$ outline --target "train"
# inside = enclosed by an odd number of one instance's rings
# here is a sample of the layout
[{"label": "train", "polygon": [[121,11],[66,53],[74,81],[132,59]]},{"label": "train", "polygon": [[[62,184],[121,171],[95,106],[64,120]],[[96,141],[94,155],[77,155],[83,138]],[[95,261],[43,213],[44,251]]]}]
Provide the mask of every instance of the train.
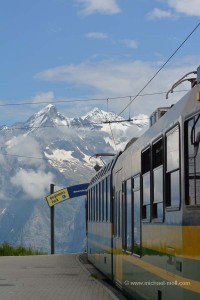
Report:
[{"label": "train", "polygon": [[[121,290],[128,299],[147,300],[200,300],[200,294],[200,146],[200,65],[195,72],[196,76],[190,80],[192,87],[178,102],[169,108],[157,109],[151,116],[150,121],[151,125],[145,133],[139,138],[130,140],[123,151],[114,156],[112,160],[100,169],[91,180],[87,191],[86,204],[87,248],[88,260]],[[170,92],[181,82],[185,80],[184,77],[174,85]]]}]

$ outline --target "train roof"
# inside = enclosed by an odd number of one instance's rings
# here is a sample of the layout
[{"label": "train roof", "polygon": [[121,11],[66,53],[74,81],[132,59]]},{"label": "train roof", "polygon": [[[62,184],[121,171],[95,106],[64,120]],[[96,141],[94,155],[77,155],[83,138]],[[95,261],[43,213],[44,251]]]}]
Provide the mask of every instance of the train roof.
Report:
[{"label": "train roof", "polygon": [[200,83],[192,89],[182,98],[167,111],[164,115],[139,138],[132,138],[127,144],[123,152],[118,153],[110,162],[100,169],[97,173],[91,180],[90,185],[91,185],[110,174],[114,167],[118,168],[118,160],[120,165],[127,152],[131,151],[137,151],[142,149],[149,145],[153,141],[160,137],[166,130],[174,126],[181,118],[185,118],[189,116],[192,112],[200,108],[200,103],[197,99],[197,94],[200,93]]},{"label": "train roof", "polygon": [[152,126],[141,136],[136,140],[130,140],[123,152],[118,159],[115,165],[114,169],[116,169],[115,172],[117,172],[117,170],[122,168],[122,164],[124,164],[126,159],[126,165],[130,165],[133,164],[139,166],[135,167],[139,172],[140,161],[136,161],[133,162],[131,158],[133,154],[137,152],[140,153],[144,149],[149,146],[152,142],[158,139],[169,129],[173,127],[176,124],[183,119],[188,118],[195,111],[200,110],[200,101],[197,100],[197,96],[200,92],[200,83],[193,88],[182,98],[175,104]]},{"label": "train roof", "polygon": [[90,185],[98,181],[103,177],[105,177],[110,174],[115,164],[117,159],[120,154],[120,153],[118,154],[107,164],[100,169],[97,173],[91,180]]}]

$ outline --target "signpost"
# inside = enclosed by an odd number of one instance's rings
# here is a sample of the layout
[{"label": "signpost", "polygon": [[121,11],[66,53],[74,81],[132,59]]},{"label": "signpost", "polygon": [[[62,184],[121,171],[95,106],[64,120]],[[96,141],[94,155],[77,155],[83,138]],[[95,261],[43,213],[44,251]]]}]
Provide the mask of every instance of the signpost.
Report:
[{"label": "signpost", "polygon": [[85,184],[81,184],[68,187],[54,192],[54,184],[50,184],[50,196],[49,194],[46,198],[46,200],[50,208],[51,229],[51,254],[54,254],[55,252],[54,239],[54,206],[59,203],[64,202],[62,201],[68,200],[72,198],[86,195],[87,189],[89,184],[87,183],[83,183]]},{"label": "signpost", "polygon": [[54,205],[66,200],[70,199],[68,191],[65,187],[65,189],[62,189],[54,193],[53,193],[46,197],[47,202],[50,207],[54,206]]},{"label": "signpost", "polygon": [[[51,254],[54,254],[55,250],[54,241],[54,207],[53,205],[50,209],[50,213],[51,225]],[[54,184],[50,184],[50,193],[53,194],[54,192]]]},{"label": "signpost", "polygon": [[86,192],[89,184],[87,183],[83,183],[85,184],[81,184],[72,186],[59,190],[54,193],[54,192],[47,196],[46,199],[49,206],[50,207],[51,207],[59,203],[72,198],[81,196],[86,195]]}]

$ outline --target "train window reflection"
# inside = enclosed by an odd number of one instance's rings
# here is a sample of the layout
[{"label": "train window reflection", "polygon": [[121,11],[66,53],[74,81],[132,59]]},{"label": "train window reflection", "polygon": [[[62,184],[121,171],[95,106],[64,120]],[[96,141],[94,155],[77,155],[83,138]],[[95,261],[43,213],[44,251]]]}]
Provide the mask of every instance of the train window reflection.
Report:
[{"label": "train window reflection", "polygon": [[128,179],[126,183],[126,247],[127,251],[132,251],[132,194],[131,179]]},{"label": "train window reflection", "polygon": [[99,184],[97,184],[96,187],[96,221],[99,221]]},{"label": "train window reflection", "polygon": [[95,200],[96,202],[95,193],[95,185],[92,189],[92,221],[95,221]]},{"label": "train window reflection", "polygon": [[163,138],[161,138],[153,144],[152,151],[152,164],[153,169],[152,174],[153,172],[153,198],[152,217],[158,221],[162,221],[163,219],[163,192],[163,165],[164,161],[163,150]]},{"label": "train window reflection", "polygon": [[108,220],[107,219],[107,208],[106,210],[107,204],[107,179],[105,178],[103,182],[104,187],[103,188],[104,197],[102,198],[104,199],[103,204],[104,205],[103,209],[103,213],[104,221]]},{"label": "train window reflection", "polygon": [[133,188],[135,189],[140,187],[140,175],[139,175],[135,177],[134,176],[133,183]]},{"label": "train window reflection", "polygon": [[163,167],[161,167],[153,171],[154,181],[154,203],[163,202]]},{"label": "train window reflection", "polygon": [[166,181],[166,206],[169,207],[179,208],[180,204],[180,163],[179,159],[180,155],[179,146],[179,126],[175,126],[171,131],[166,134],[166,146],[167,160]]},{"label": "train window reflection", "polygon": [[179,168],[179,127],[177,126],[167,134],[167,172],[174,170],[174,169]]},{"label": "train window reflection", "polygon": [[143,204],[150,204],[150,173],[146,173],[148,174],[143,175]]},{"label": "train window reflection", "polygon": [[110,195],[110,176],[108,176],[107,179],[107,221],[110,222],[111,220],[111,212],[110,208],[111,204],[110,200],[111,202]]},{"label": "train window reflection", "polygon": [[150,147],[147,148],[147,149],[142,152],[141,156],[142,174],[143,187],[142,190],[142,205],[143,203],[142,210],[142,218],[148,221],[150,221],[150,174],[151,158],[151,154]]},{"label": "train window reflection", "polygon": [[114,227],[113,225],[114,232],[114,236],[117,236],[118,220],[118,192],[115,193],[114,204]]},{"label": "train window reflection", "polygon": [[142,215],[143,219],[150,220],[150,172],[149,172],[143,175],[143,206]]},{"label": "train window reflection", "polygon": [[180,192],[179,175],[179,171],[178,171],[171,173],[170,192],[171,206],[177,207],[179,206],[180,198]]},{"label": "train window reflection", "polygon": [[161,166],[153,171],[154,185],[154,192],[153,209],[153,218],[163,219],[163,166]]},{"label": "train window reflection", "polygon": [[[133,253],[139,255],[141,255],[141,217],[140,192],[140,184],[137,186],[138,187],[133,189]],[[140,176],[136,177],[139,178],[139,177]]]}]

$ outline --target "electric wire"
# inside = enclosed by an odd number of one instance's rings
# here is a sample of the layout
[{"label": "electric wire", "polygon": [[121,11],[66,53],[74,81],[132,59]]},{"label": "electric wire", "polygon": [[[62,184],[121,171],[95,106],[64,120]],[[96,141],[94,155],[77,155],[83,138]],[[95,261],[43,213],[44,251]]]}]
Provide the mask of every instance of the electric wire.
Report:
[{"label": "electric wire", "polygon": [[114,136],[111,126],[110,122],[109,121],[109,125],[111,133],[112,139],[113,139],[116,151],[117,153],[117,147]]},{"label": "electric wire", "polygon": [[[53,128],[55,129],[61,127],[66,127],[74,129],[77,129],[78,127],[80,125],[80,127],[88,127],[94,125],[102,125],[112,123],[116,123],[131,122],[141,120],[149,120],[149,117],[145,117],[147,118],[138,118],[123,120],[104,121],[100,122],[86,122],[83,124],[78,124],[80,123],[74,124],[74,122],[72,126],[69,126],[69,124],[62,124],[50,125],[34,126],[16,127],[6,127],[2,126],[0,129],[0,131],[6,131],[23,130],[39,129],[46,128]],[[132,125],[136,125],[138,124],[134,124]],[[73,126],[77,126],[77,127],[73,127]]]},{"label": "electric wire", "polygon": [[[83,102],[102,101],[106,101],[129,98],[129,99],[134,97],[137,95],[129,95],[125,96],[108,97],[104,98],[97,98],[79,99],[65,100],[47,101],[30,102],[8,103],[0,103],[0,107],[13,106],[19,106],[30,105],[49,104],[69,103],[79,102]],[[160,92],[146,93],[138,95],[140,97],[150,96],[155,95],[160,95],[165,94],[168,92],[166,91],[162,91]],[[174,93],[185,92],[190,91],[186,89],[184,89],[182,90],[174,91]]]},{"label": "electric wire", "polygon": [[145,89],[153,80],[161,71],[173,57],[180,49],[190,37],[197,29],[200,25],[200,21],[195,27],[183,41],[179,46],[165,62],[159,69],[151,78],[137,94],[136,94],[131,101],[131,103],[127,104],[125,107],[118,115],[119,117],[131,104]]},{"label": "electric wire", "polygon": [[[98,99],[72,100],[48,102],[43,102],[31,103],[26,102],[22,103],[0,103],[0,107],[13,106],[18,106],[40,104],[54,104],[62,102],[62,103],[66,103],[76,101],[102,101],[107,101],[107,109],[108,107],[108,101],[114,99],[119,99],[128,98],[130,99],[129,106],[132,103],[131,98],[136,96],[125,96],[121,97],[115,97]],[[49,128],[64,127],[68,126],[69,128],[68,124],[62,124],[58,125],[55,125],[35,126],[29,127],[31,126],[23,127],[13,127],[15,126],[10,127],[6,127],[6,125],[4,125],[0,126],[0,131],[3,130],[28,130],[32,128],[34,129],[45,128]],[[156,95],[160,95],[168,93],[164,91],[162,92],[158,92],[142,94],[141,94],[137,96],[141,97]],[[105,121],[107,122],[93,122],[94,125],[99,125],[106,124],[110,122],[113,123],[117,122],[116,119],[111,121],[107,120]],[[186,92],[189,91],[185,89],[177,91],[174,91],[174,93]],[[87,123],[81,124],[81,127],[86,127],[92,123]],[[123,120],[119,122],[131,122],[132,120],[130,119],[128,120]],[[139,118],[134,118],[134,120],[139,120],[148,119],[150,118],[137,119]]]},{"label": "electric wire", "polygon": [[[157,94],[163,94],[164,92],[148,94],[144,95],[146,94],[140,95],[151,82],[161,71],[185,43],[196,30],[200,25],[200,21],[196,26],[184,40],[179,46],[166,61],[144,86],[135,96],[122,96],[105,98],[93,99],[82,99],[66,100],[52,101],[44,102],[46,101],[34,102],[13,103],[1,103],[0,105],[1,107],[6,106],[11,106],[32,105],[44,104],[57,103],[65,103],[87,101],[105,101],[112,100],[117,99],[130,98],[130,102],[125,107],[118,115],[116,118],[122,114],[132,103],[137,97],[142,96]],[[17,157],[21,158],[36,159],[49,161],[60,162],[59,160],[55,160],[42,157],[23,156],[21,155],[12,154],[4,153],[0,153],[1,155]],[[116,142],[115,141],[110,123],[108,123],[110,127],[111,132],[116,149],[117,150]],[[39,126],[36,128],[53,127],[53,128],[56,126]],[[11,130],[16,129],[26,129],[24,128],[11,128]],[[69,126],[67,125],[61,125],[64,126]],[[61,126],[60,124],[59,127]]]}]

